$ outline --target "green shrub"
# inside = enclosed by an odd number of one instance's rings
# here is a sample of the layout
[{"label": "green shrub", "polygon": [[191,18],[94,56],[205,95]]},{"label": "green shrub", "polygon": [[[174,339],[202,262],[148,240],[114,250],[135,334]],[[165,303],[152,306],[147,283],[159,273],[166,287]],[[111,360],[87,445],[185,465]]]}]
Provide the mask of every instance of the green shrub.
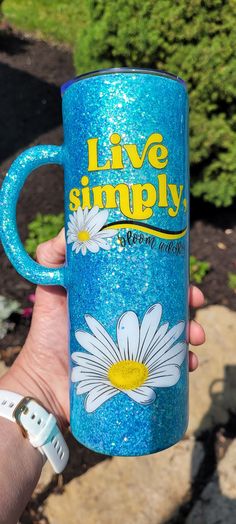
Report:
[{"label": "green shrub", "polygon": [[67,43],[73,46],[78,27],[81,27],[86,24],[85,13],[86,11],[85,6],[86,0],[59,0],[4,0],[3,5],[3,13],[8,22],[25,31],[30,31],[35,33],[38,38],[46,38],[54,41]]},{"label": "green shrub", "polygon": [[192,281],[198,284],[200,284],[203,280],[210,268],[210,264],[206,261],[202,261],[198,260],[195,256],[190,256],[190,281]]},{"label": "green shrub", "polygon": [[64,224],[64,215],[63,213],[56,215],[49,214],[47,215],[43,215],[40,213],[38,213],[35,218],[28,226],[28,231],[29,233],[25,243],[25,247],[27,251],[31,256],[35,256],[37,246],[41,243],[46,241],[56,236],[62,228]]},{"label": "green shrub", "polygon": [[229,272],[228,275],[228,287],[233,290],[236,291],[236,273]]},{"label": "green shrub", "polygon": [[183,77],[187,83],[190,96],[190,105],[191,187],[192,193],[218,206],[229,206],[236,195],[236,148],[232,146],[236,141],[236,113],[235,109],[236,85],[236,2],[228,0],[209,0],[205,2],[198,0],[174,2],[171,0],[110,0],[87,0],[88,11],[86,27],[78,31],[76,44],[75,61],[77,69],[80,73],[98,68],[120,66],[136,66],[164,69]]}]

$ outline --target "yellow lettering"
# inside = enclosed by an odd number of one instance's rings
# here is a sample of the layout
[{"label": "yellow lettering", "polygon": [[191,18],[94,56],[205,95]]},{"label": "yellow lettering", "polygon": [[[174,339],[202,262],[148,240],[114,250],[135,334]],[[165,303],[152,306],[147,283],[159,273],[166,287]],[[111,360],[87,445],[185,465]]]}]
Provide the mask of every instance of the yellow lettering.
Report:
[{"label": "yellow lettering", "polygon": [[168,206],[167,193],[167,178],[166,174],[162,174],[157,176],[158,180],[159,193],[159,197],[158,206],[161,207],[166,207]]},{"label": "yellow lettering", "polygon": [[69,209],[72,211],[76,211],[81,204],[80,205],[80,200],[79,196],[80,194],[80,190],[76,188],[72,188],[69,194],[69,198],[70,200]]},{"label": "yellow lettering", "polygon": [[175,184],[168,184],[168,189],[169,187],[170,191],[174,205],[175,205],[175,209],[172,207],[169,208],[168,212],[169,216],[173,217],[177,216],[177,215],[179,211],[180,203],[183,191],[183,185],[180,185],[179,188],[179,194],[178,192],[177,185]]},{"label": "yellow lettering", "polygon": [[168,150],[164,145],[158,144],[159,145],[152,146],[149,151],[148,154],[148,159],[150,163],[154,168],[160,169],[165,168],[168,162]]},{"label": "yellow lettering", "polygon": [[[144,184],[135,184],[132,186],[133,198],[133,211],[132,218],[142,220],[150,218],[153,214],[153,210],[150,208],[156,203],[156,191],[154,186],[149,183]],[[144,194],[146,194],[146,198],[144,198]]]},{"label": "yellow lettering", "polygon": [[85,209],[85,207],[88,207],[88,209],[91,209],[90,194],[90,189],[88,188],[83,188],[81,191],[83,201],[82,208],[83,209]]},{"label": "yellow lettering", "polygon": [[[76,188],[71,189],[69,196],[70,199],[69,206],[70,211],[76,211],[79,207],[91,209],[92,206],[97,206],[101,209],[119,209],[122,214],[129,219],[138,220],[146,220],[153,216],[153,208],[155,204],[160,208],[166,208],[166,211],[170,217],[176,217],[179,212],[181,201],[183,202],[183,207],[186,212],[187,206],[187,201],[183,194],[184,185],[168,184],[168,176],[164,173],[159,171],[159,175],[157,171],[157,184],[154,185],[148,182],[143,184],[139,183],[127,184],[129,183],[120,183],[115,186],[108,184],[101,186],[89,187],[90,182],[87,174],[81,177],[80,183],[81,185],[80,189]],[[110,146],[109,150],[110,158],[104,161],[103,165],[99,165],[99,158],[102,163],[99,150],[99,138],[91,138],[87,140],[88,152],[88,172],[95,171],[113,170],[124,169],[123,158],[125,154],[133,168],[138,169],[142,168],[145,160],[154,168],[159,170],[165,168],[168,163],[168,149],[163,143],[163,135],[160,133],[152,133],[147,139],[141,151],[140,151],[135,143],[121,145],[122,135],[114,132],[109,136]]]},{"label": "yellow lettering", "polygon": [[122,158],[122,146],[117,144],[119,144],[120,143],[121,137],[118,133],[113,133],[110,138],[110,142],[114,145],[111,147],[112,161],[111,168],[114,169],[123,169],[124,167],[123,161]]},{"label": "yellow lettering", "polygon": [[[82,209],[85,209],[85,207],[88,207],[88,209],[91,209],[90,194],[90,188],[88,187],[83,187],[81,191],[82,199]],[[84,186],[88,185],[89,183],[89,179],[87,176],[83,176],[81,179],[81,185]]]},{"label": "yellow lettering", "polygon": [[98,207],[111,209],[117,207],[117,202],[116,197],[119,196],[119,204],[121,213],[131,219],[138,219],[143,220],[149,218],[153,215],[153,210],[150,208],[156,203],[156,192],[155,187],[151,184],[134,184],[130,189],[128,185],[122,183],[115,186],[109,185],[101,186],[97,186],[92,189],[94,201],[93,205]]},{"label": "yellow lettering", "polygon": [[89,183],[89,178],[87,176],[83,176],[81,179],[81,185],[84,186],[88,185]]},{"label": "yellow lettering", "polygon": [[133,167],[138,169],[142,167],[147,151],[149,147],[152,143],[161,142],[163,139],[162,135],[158,133],[152,133],[148,139],[147,140],[142,153],[140,157],[137,148],[138,147],[134,144],[127,144],[123,146],[128,155],[129,158]]},{"label": "yellow lettering", "polygon": [[115,208],[117,207],[116,196],[116,191],[119,191],[119,189],[122,184],[120,184],[114,187],[111,185],[97,186],[92,188],[94,202],[93,203],[94,206],[97,206],[102,209],[103,208]]},{"label": "yellow lettering", "polygon": [[110,160],[106,160],[108,161],[102,166],[98,166],[98,138],[87,139],[88,149],[88,171],[108,170],[111,166],[110,165]]}]

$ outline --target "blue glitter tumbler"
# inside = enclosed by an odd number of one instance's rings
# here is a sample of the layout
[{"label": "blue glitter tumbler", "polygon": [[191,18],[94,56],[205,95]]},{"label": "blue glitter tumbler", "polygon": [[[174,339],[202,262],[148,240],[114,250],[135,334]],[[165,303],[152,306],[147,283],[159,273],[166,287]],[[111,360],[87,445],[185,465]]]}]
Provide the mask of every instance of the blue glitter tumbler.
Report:
[{"label": "blue glitter tumbler", "polygon": [[[162,450],[176,443],[185,434],[188,418],[188,365],[186,337],[188,314],[188,102],[185,84],[181,79],[170,74],[152,70],[123,68],[98,71],[83,75],[62,86],[63,120],[65,141],[62,146],[37,146],[23,152],[13,164],[5,179],[1,192],[1,236],[3,245],[9,258],[19,273],[33,282],[48,285],[62,285],[67,289],[70,332],[70,382],[71,430],[77,440],[91,449],[109,455],[144,455]],[[47,163],[57,163],[64,166],[65,178],[65,218],[67,253],[65,266],[53,269],[40,266],[27,255],[19,239],[16,224],[16,206],[18,195],[27,176],[34,168]]]}]

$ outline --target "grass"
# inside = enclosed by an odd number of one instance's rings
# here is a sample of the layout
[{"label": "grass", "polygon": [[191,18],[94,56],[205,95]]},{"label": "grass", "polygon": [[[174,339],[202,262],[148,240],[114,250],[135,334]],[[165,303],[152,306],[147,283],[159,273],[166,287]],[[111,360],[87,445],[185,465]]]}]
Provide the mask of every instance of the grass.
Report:
[{"label": "grass", "polygon": [[15,27],[24,31],[34,33],[38,38],[42,38],[56,42],[65,43],[73,47],[78,29],[82,27],[86,24],[87,14],[86,4],[89,0],[5,0],[3,3],[3,13],[6,20]]}]

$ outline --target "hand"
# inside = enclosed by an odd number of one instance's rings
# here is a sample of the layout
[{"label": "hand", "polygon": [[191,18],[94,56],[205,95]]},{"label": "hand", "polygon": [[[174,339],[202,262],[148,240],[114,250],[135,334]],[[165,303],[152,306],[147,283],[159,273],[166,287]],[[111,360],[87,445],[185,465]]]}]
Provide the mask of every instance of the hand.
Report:
[{"label": "hand", "polygon": [[[205,341],[205,333],[203,327],[199,323],[192,319],[189,323],[189,329],[188,342],[194,346],[202,345]],[[204,296],[201,290],[195,286],[191,285],[189,288],[189,305],[194,308],[197,308],[203,306],[205,301]],[[196,370],[198,366],[198,358],[196,354],[190,350],[189,353],[189,371],[191,372]]]},{"label": "hand", "polygon": [[[68,362],[67,308],[66,303],[66,293],[63,288],[52,286],[37,286],[36,297],[30,330],[24,346],[15,362],[8,372],[0,381],[0,387],[38,398],[49,411],[54,413],[62,427],[66,427],[69,421]],[[64,263],[65,255],[65,237],[63,229],[57,237],[40,245],[37,250],[37,259],[40,264],[50,267],[55,267]],[[194,345],[200,345],[205,341],[204,329],[196,321],[190,321],[189,328],[189,342]],[[191,286],[189,293],[189,302],[192,307],[198,307],[204,304],[204,296],[198,288]],[[190,351],[189,356],[189,371],[195,370],[199,364],[196,354]]]},{"label": "hand", "polygon": [[[63,430],[68,426],[69,419],[68,362],[68,337],[66,291],[62,287],[52,286],[37,286],[31,326],[25,343],[18,357],[7,373],[0,381],[0,388],[15,391],[23,395],[30,395],[38,399],[48,411],[54,413]],[[38,246],[36,254],[37,261],[44,266],[53,267],[64,264],[65,258],[65,234],[63,229],[57,237]]]}]

